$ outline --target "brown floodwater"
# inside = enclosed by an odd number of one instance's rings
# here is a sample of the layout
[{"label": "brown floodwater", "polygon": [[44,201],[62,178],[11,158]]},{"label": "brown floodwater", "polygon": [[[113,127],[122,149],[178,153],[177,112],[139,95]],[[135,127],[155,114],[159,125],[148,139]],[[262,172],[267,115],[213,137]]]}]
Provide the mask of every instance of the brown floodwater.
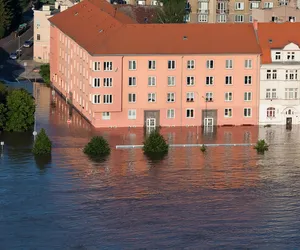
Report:
[{"label": "brown floodwater", "polygon": [[[67,124],[69,110],[64,101],[57,96],[57,104],[55,108],[50,106],[51,90],[39,85],[33,89],[37,99],[37,130],[45,128],[53,143],[52,159],[36,160],[31,153],[33,138],[32,133],[22,134],[4,133],[0,135],[0,140],[6,142],[0,160],[0,249],[147,249],[294,249],[300,247],[300,181],[300,130],[298,125],[287,131],[284,127],[226,127],[216,128],[212,131],[203,131],[200,127],[197,136],[197,127],[171,128],[162,128],[161,132],[169,143],[255,143],[259,137],[265,139],[270,143],[270,150],[263,155],[258,155],[251,146],[221,147],[209,147],[205,155],[197,148],[171,148],[169,154],[161,161],[152,161],[144,156],[141,149],[115,149],[115,145],[132,144],[142,144],[145,130],[136,128],[94,129],[74,111],[71,125]],[[92,161],[82,153],[82,149],[92,136],[97,134],[105,136],[112,147],[111,155],[104,161],[96,163]]]}]

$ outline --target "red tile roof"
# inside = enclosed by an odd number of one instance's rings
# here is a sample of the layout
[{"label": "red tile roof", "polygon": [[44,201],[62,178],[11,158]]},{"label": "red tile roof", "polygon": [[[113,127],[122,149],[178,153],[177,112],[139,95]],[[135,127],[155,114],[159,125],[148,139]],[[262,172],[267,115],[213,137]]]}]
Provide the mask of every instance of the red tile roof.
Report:
[{"label": "red tile roof", "polygon": [[262,64],[267,64],[271,63],[271,49],[281,49],[291,42],[300,45],[300,23],[284,22],[286,23],[258,23],[258,33],[259,43],[261,47],[262,52],[261,61]]},{"label": "red tile roof", "polygon": [[51,23],[57,27],[64,33],[74,40],[91,54],[97,55],[108,54],[213,54],[260,54],[260,50],[252,24],[131,24],[126,15],[122,13],[117,13],[114,18],[114,6],[100,0],[86,0],[56,15],[49,19]]}]

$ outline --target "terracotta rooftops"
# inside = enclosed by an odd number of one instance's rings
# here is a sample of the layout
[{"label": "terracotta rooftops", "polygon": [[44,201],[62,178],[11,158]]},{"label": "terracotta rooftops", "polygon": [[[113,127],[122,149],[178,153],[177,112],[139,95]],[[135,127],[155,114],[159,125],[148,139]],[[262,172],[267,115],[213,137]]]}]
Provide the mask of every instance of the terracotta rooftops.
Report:
[{"label": "terracotta rooftops", "polygon": [[294,43],[300,46],[300,35],[298,31],[300,30],[300,23],[284,22],[286,23],[258,23],[258,37],[262,52],[261,61],[262,64],[267,64],[271,63],[271,49],[283,49],[286,45],[290,43]]},{"label": "terracotta rooftops", "polygon": [[117,10],[110,4],[103,0],[84,0],[84,1],[56,15],[49,19],[50,22],[91,54],[94,55],[102,55],[149,54],[239,54],[243,53],[248,54],[260,54],[260,50],[252,24],[134,24],[134,21],[123,13]]}]

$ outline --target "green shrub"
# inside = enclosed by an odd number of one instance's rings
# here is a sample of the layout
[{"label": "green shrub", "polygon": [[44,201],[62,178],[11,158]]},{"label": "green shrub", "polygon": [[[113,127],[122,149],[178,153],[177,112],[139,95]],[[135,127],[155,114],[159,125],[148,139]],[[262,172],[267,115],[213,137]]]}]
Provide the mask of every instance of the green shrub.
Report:
[{"label": "green shrub", "polygon": [[35,155],[47,155],[51,154],[52,147],[52,143],[50,139],[48,137],[44,129],[40,129],[42,130],[37,134],[32,151]]},{"label": "green shrub", "polygon": [[40,70],[40,74],[42,77],[45,83],[48,84],[50,83],[50,65],[48,64],[43,64],[42,66],[41,64]]},{"label": "green shrub", "polygon": [[158,154],[167,154],[168,152],[169,146],[166,142],[163,136],[157,131],[154,131],[150,133],[150,134],[143,143],[143,151],[144,153],[149,155]]},{"label": "green shrub", "polygon": [[269,145],[264,141],[266,140],[261,139],[260,141],[259,139],[254,147],[254,149],[256,149],[258,153],[262,153],[262,154],[266,151],[268,151]]},{"label": "green shrub", "polygon": [[200,147],[201,152],[204,152],[202,153],[206,152],[207,148],[204,144]]},{"label": "green shrub", "polygon": [[94,136],[90,141],[84,148],[83,152],[87,155],[91,157],[101,157],[109,155],[111,150],[109,145],[107,141],[101,136]]}]

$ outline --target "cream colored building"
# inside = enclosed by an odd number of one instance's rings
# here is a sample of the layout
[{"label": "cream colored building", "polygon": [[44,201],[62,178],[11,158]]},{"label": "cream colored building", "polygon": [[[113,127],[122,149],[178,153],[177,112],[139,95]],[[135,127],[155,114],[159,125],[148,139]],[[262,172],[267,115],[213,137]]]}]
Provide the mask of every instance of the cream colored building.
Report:
[{"label": "cream colored building", "polygon": [[272,9],[261,9],[253,10],[252,17],[253,15],[253,20],[257,20],[259,22],[275,22],[279,23],[284,22],[300,22],[300,11],[298,8],[287,6],[279,6],[281,7],[276,7]]},{"label": "cream colored building", "polygon": [[52,16],[73,6],[76,2],[72,0],[61,0],[55,2],[55,5],[43,5],[42,9],[38,10],[34,10],[34,36],[33,40],[34,42],[33,59],[38,62],[47,63],[49,62],[50,40],[50,24],[48,20]]}]

